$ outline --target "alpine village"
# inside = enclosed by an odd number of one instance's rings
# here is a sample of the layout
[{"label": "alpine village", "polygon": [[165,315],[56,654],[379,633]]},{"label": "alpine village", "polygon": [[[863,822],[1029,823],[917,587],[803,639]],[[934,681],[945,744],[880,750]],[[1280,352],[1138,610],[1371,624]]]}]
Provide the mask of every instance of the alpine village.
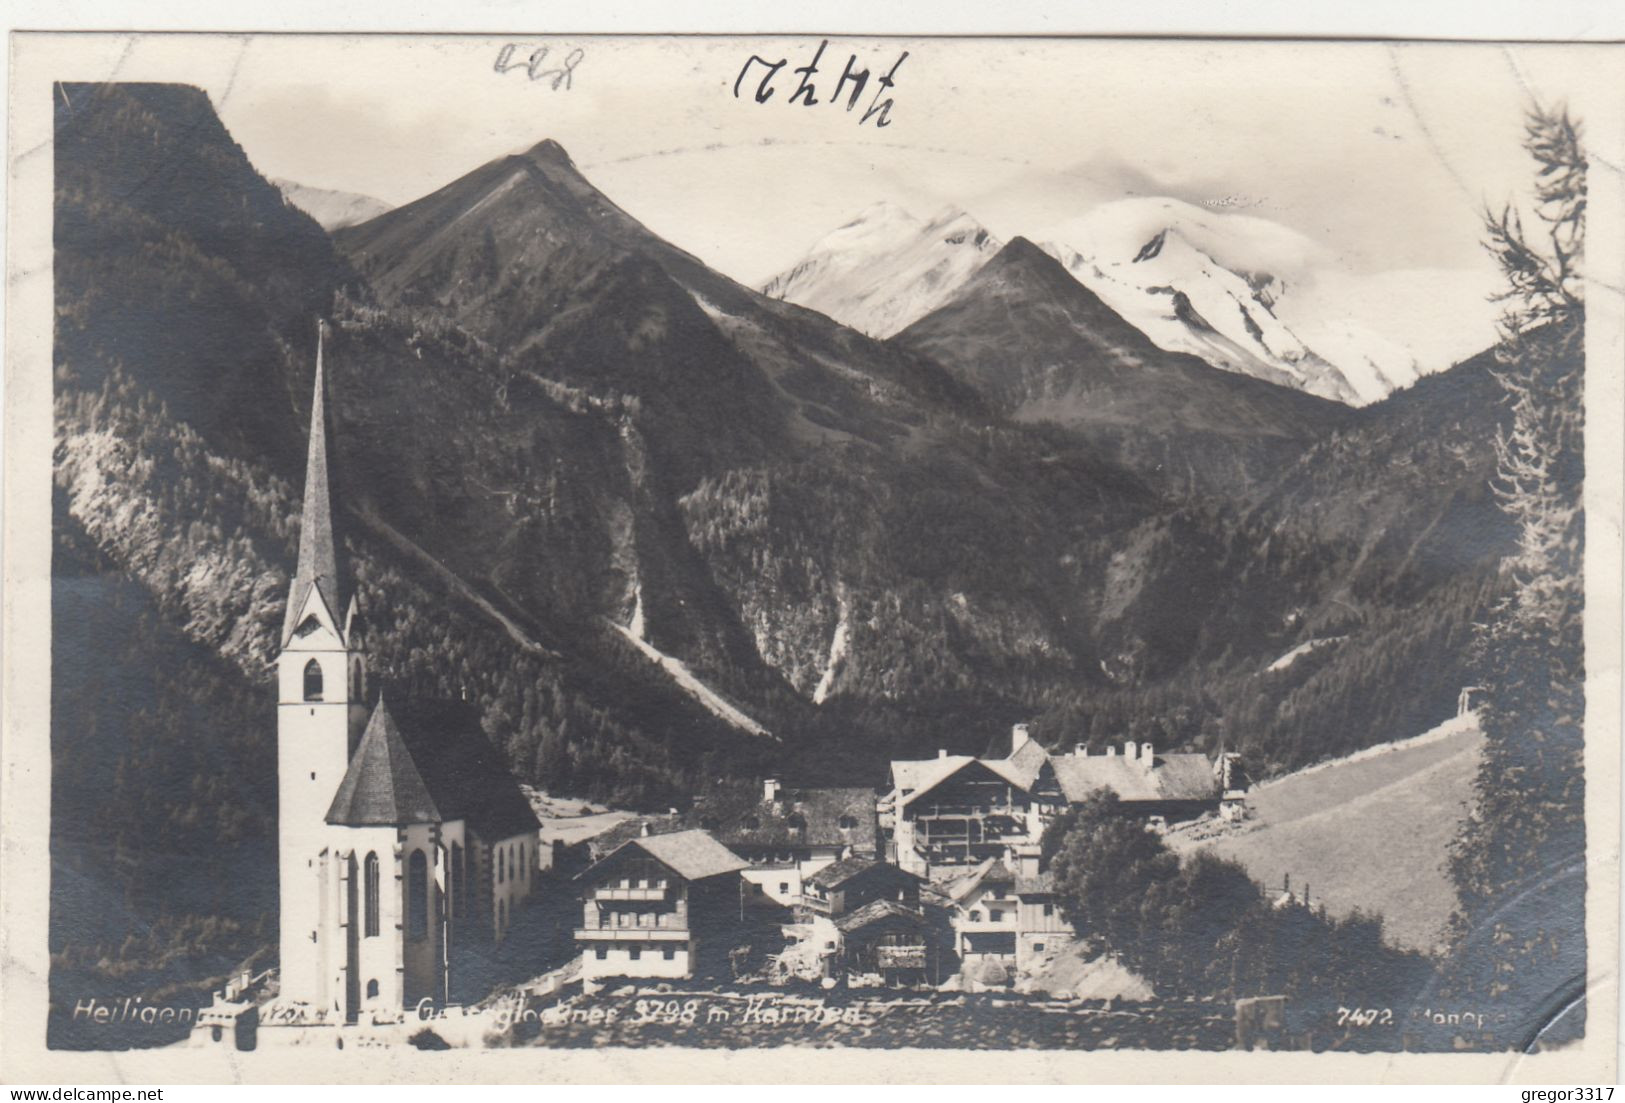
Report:
[{"label": "alpine village", "polygon": [[[412,203],[319,222],[255,170],[200,90],[174,85],[68,85],[57,104],[51,1045],[79,1047],[862,1046],[1453,1049],[1527,1045],[1526,970],[1584,963],[1583,936],[1540,928],[1551,960],[1490,959],[1473,925],[1584,843],[1574,785],[1526,786],[1499,813],[1474,810],[1523,761],[1516,724],[1551,724],[1538,777],[1578,770],[1578,731],[1515,704],[1496,647],[1519,648],[1520,586],[1549,597],[1577,579],[1577,534],[1532,589],[1527,525],[1491,482],[1518,484],[1494,442],[1540,401],[1575,404],[1580,305],[1428,372],[1354,378],[1309,350],[1289,364],[1226,337],[1224,357],[1169,350],[1056,246],[993,239],[962,211],[930,222],[879,210],[859,217],[938,248],[948,285],[885,325],[845,325],[816,306],[819,256],[761,290],[744,287],[652,233],[595,188],[553,141],[490,163]],[[1154,237],[1121,263],[1175,271],[1195,235],[1171,200]],[[1572,122],[1536,113],[1541,155],[1584,166]],[[1276,325],[1267,276],[1224,271],[1263,326]],[[1162,319],[1217,343],[1189,300]],[[1576,501],[1581,470],[1562,461],[1539,469]],[[1532,365],[1523,403],[1506,399],[1523,353]]]}]

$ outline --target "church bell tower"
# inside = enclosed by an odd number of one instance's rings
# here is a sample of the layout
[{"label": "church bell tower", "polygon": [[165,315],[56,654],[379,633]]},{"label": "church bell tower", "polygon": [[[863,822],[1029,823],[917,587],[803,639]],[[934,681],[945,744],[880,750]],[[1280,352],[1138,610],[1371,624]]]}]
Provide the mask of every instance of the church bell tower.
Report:
[{"label": "church bell tower", "polygon": [[332,520],[326,436],[323,353],[325,325],[320,325],[297,567],[290,589],[277,659],[278,723],[280,942],[281,999],[328,1011],[336,1000],[331,988],[332,963],[343,953],[329,919],[338,910],[325,876],[331,837],[324,818],[350,762],[364,723],[367,673],[361,638],[362,628],[355,594],[344,595]]}]

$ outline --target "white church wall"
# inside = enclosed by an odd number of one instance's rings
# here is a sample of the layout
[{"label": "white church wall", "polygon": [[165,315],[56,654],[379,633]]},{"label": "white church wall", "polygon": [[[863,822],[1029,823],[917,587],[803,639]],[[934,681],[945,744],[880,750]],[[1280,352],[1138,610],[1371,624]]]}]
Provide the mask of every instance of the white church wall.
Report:
[{"label": "white church wall", "polygon": [[491,901],[491,928],[494,938],[500,942],[515,922],[515,912],[528,898],[536,882],[538,834],[533,831],[508,837],[499,841],[491,848],[490,877]]},{"label": "white church wall", "polygon": [[[411,1005],[426,997],[438,1001],[444,998],[444,948],[441,915],[444,887],[444,863],[438,859],[437,829],[435,825],[416,824],[399,829],[401,854],[398,897],[403,916],[403,974],[404,1004]],[[421,930],[414,930],[411,868],[414,853],[423,853],[425,865],[424,892]]]},{"label": "white church wall", "polygon": [[[359,1005],[364,1016],[371,1014],[393,1015],[404,1007],[403,977],[405,916],[402,910],[402,894],[396,887],[404,883],[404,869],[397,845],[397,830],[391,827],[335,828],[342,837],[342,846],[355,855],[357,886],[355,922],[357,926],[355,971]],[[367,920],[366,861],[369,853],[378,858],[377,934],[369,936]],[[368,995],[372,983],[377,985],[376,995]]]}]

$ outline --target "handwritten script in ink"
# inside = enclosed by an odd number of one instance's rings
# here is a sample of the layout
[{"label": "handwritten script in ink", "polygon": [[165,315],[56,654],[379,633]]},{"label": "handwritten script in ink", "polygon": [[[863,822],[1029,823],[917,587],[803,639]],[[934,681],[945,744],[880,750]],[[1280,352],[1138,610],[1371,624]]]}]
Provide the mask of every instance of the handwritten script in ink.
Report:
[{"label": "handwritten script in ink", "polygon": [[532,48],[527,56],[520,57],[523,46],[517,43],[508,43],[501,48],[493,68],[500,75],[517,69],[525,73],[532,82],[550,78],[552,91],[567,90],[573,88],[573,74],[585,56],[582,48],[576,48],[570,51],[550,67],[547,63],[553,48],[545,45]]},{"label": "handwritten script in ink", "polygon": [[[869,68],[859,68],[856,54],[849,55],[831,94],[824,101],[818,98],[818,82],[814,79],[821,71],[819,66],[829,42],[824,39],[807,63],[792,70],[778,88],[774,82],[791,59],[784,58],[774,61],[753,54],[746,60],[733,85],[733,98],[740,99],[742,87],[750,91],[747,78],[756,81],[754,90],[750,92],[757,104],[767,104],[782,87],[787,89],[793,77],[799,78],[794,88],[780,103],[808,108],[824,103],[840,105],[844,99],[846,112],[852,112],[868,90],[872,74]],[[875,82],[872,96],[859,121],[860,126],[873,119],[876,129],[890,125],[889,113],[895,103],[889,93],[896,83],[896,74],[910,53],[904,50],[892,65]],[[827,88],[832,69],[821,79]]]}]

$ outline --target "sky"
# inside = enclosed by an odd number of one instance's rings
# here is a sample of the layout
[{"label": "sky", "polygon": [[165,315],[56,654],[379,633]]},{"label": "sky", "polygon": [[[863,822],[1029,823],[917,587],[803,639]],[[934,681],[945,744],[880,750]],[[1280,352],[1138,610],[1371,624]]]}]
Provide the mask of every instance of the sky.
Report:
[{"label": "sky", "polygon": [[[1308,236],[1350,271],[1484,267],[1478,212],[1528,190],[1530,165],[1519,145],[1523,109],[1532,94],[1549,101],[1573,97],[1574,53],[1548,47],[1432,44],[1016,39],[830,39],[810,78],[816,105],[790,100],[821,39],[370,37],[334,35],[109,39],[85,49],[117,53],[118,79],[185,79],[207,89],[228,128],[263,174],[405,204],[489,160],[553,137],[592,182],[651,229],[743,282],[758,283],[793,264],[816,240],[874,202],[891,201],[925,217],[949,205],[967,210],[998,236],[1038,239],[1100,203],[1130,195],[1158,194],[1278,221]],[[854,111],[832,100],[847,59],[871,78]],[[524,61],[544,46],[543,71],[569,61],[568,85],[528,76]],[[861,118],[895,64],[886,127]],[[768,69],[752,56],[784,64],[765,104],[752,95]],[[512,42],[511,69],[497,72],[498,56]]]}]

